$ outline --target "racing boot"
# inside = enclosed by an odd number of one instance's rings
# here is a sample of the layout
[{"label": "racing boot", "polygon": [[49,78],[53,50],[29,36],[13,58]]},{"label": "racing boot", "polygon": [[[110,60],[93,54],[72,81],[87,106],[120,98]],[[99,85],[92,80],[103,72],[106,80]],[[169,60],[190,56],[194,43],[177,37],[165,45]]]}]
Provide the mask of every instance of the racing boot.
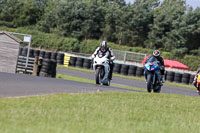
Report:
[{"label": "racing boot", "polygon": [[163,86],[162,79],[162,75],[158,81],[158,84],[161,86]]},{"label": "racing boot", "polygon": [[164,83],[165,83],[165,80],[164,75],[161,75],[161,82]]},{"label": "racing boot", "polygon": [[112,80],[112,72],[110,70],[109,75],[109,79]]},{"label": "racing boot", "polygon": [[162,79],[158,80],[160,86],[163,86],[163,84],[161,80]]}]

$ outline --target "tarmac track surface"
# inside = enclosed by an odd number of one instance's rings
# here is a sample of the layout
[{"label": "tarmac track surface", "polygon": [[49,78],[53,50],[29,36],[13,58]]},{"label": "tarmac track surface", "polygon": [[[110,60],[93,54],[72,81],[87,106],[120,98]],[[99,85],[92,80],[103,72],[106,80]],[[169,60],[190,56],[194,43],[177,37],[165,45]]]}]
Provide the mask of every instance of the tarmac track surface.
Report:
[{"label": "tarmac track surface", "polygon": [[[113,77],[112,83],[128,86],[131,86],[139,88],[144,88],[144,91],[130,90],[131,89],[120,88],[108,86],[101,86],[93,84],[72,81],[60,79],[51,78],[43,77],[39,77],[30,75],[20,74],[16,74],[2,73],[1,71],[0,76],[0,98],[5,97],[17,97],[32,96],[49,94],[62,93],[85,93],[102,91],[123,92],[146,92],[146,83],[142,81],[126,79],[117,77]],[[194,96],[198,96],[198,95],[195,90],[184,88],[167,86],[163,85],[161,93],[179,94],[184,95]],[[73,76],[77,76],[94,80],[94,73],[89,73],[78,71],[71,70],[67,69],[62,69],[58,68],[57,71],[59,73],[65,74]]]},{"label": "tarmac track surface", "polygon": [[[195,96],[199,96],[196,92],[196,90],[189,89],[187,88],[176,87],[164,85],[163,86],[161,90],[161,93],[178,94],[182,95]],[[113,77],[113,80],[110,82],[112,83],[128,86],[136,87],[139,88],[143,88],[146,93],[146,83],[143,81],[134,80],[130,79],[121,78],[117,77]],[[57,68],[57,73],[67,74],[68,75],[81,77],[93,80],[95,79],[95,77],[94,73],[89,73],[78,71],[76,71],[68,69]]]},{"label": "tarmac track surface", "polygon": [[0,76],[0,98],[5,97],[17,97],[32,96],[49,94],[62,93],[85,93],[103,91],[111,91],[124,92],[131,91],[140,92],[142,91],[138,91],[120,88],[115,87],[101,86],[93,84],[85,83],[78,82],[60,79],[32,76],[33,75],[18,74],[2,73],[1,71]]}]

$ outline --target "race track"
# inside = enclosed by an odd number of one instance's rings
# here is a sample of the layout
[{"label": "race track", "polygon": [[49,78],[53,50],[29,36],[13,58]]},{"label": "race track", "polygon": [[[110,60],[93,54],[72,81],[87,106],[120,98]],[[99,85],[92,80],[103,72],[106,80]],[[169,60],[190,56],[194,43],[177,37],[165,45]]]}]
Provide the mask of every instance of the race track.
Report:
[{"label": "race track", "polygon": [[[128,86],[131,86],[144,89],[144,91],[133,90],[108,86],[103,86],[87,83],[78,82],[60,79],[32,76],[33,75],[18,74],[0,73],[0,98],[5,97],[17,97],[32,96],[49,94],[62,93],[82,93],[97,92],[102,91],[123,92],[141,92],[146,93],[146,86],[145,82],[142,81],[126,79],[117,77],[113,77],[112,83]],[[161,92],[162,93],[178,94],[185,95],[194,96],[198,96],[198,95],[195,90],[184,88],[175,87],[167,86],[164,85]],[[94,80],[94,73],[89,73],[77,71],[58,68],[56,73],[60,73],[69,75],[73,76],[77,76]]]},{"label": "race track", "polygon": [[[195,90],[184,88],[169,86],[164,85],[162,88],[161,93],[177,94],[193,96],[199,96],[196,92]],[[146,90],[146,83],[142,81],[135,80],[122,78],[117,77],[113,77],[113,80],[110,82],[112,83],[124,85],[129,86],[140,88],[143,88],[145,92]],[[94,73],[89,73],[67,69],[58,68],[57,71],[59,73],[65,74],[73,76],[77,76],[89,79],[94,80],[95,76]]]},{"label": "race track", "polygon": [[[60,93],[86,93],[90,92],[107,91],[134,91],[136,90],[132,90],[114,87],[102,86],[96,85],[94,84],[84,83],[72,81],[60,79],[32,76],[33,75],[18,74],[0,73],[0,97],[14,97],[31,96]],[[141,91],[136,91],[139,92]]]}]

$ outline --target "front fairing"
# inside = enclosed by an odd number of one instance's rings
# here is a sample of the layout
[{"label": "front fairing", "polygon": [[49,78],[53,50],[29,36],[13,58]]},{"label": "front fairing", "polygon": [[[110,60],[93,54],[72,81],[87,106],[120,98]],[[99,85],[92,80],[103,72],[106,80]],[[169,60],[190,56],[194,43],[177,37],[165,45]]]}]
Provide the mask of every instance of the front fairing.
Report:
[{"label": "front fairing", "polygon": [[146,70],[151,71],[155,71],[159,69],[159,65],[158,62],[147,62],[144,66]]}]

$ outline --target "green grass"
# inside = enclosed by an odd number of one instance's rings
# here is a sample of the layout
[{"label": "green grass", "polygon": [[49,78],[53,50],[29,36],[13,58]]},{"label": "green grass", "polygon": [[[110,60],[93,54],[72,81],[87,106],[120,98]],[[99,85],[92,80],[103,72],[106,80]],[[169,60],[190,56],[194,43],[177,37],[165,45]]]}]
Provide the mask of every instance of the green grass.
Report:
[{"label": "green grass", "polygon": [[[196,89],[193,85],[189,85],[178,83],[170,82],[166,81],[164,84],[165,85],[178,87],[192,89]],[[62,65],[58,65],[58,68],[70,69],[71,70],[79,71],[91,73],[93,72],[93,70],[83,69],[84,68],[70,67],[66,67]],[[134,80],[145,81],[144,77],[140,77],[128,76],[117,74],[114,73],[113,76],[123,78],[130,79]]]},{"label": "green grass", "polygon": [[[88,79],[75,76],[66,75],[58,73],[56,74],[56,78],[58,78],[62,79],[75,81],[79,82],[90,83],[95,84],[97,83],[93,80]],[[139,88],[128,86],[116,84],[111,83],[111,85],[110,86],[123,88],[136,90],[145,91],[145,89]]]},{"label": "green grass", "polygon": [[198,133],[200,130],[199,116],[198,118],[200,98],[180,95],[137,93],[117,93],[105,92],[103,93],[71,94],[58,94],[54,95],[19,98],[0,98],[0,132],[3,133]]}]

